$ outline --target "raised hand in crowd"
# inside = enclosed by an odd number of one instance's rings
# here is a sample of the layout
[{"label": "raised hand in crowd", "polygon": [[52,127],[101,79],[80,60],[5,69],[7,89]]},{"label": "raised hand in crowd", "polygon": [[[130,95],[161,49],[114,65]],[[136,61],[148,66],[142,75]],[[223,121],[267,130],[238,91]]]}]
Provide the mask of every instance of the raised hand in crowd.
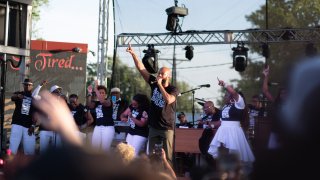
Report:
[{"label": "raised hand in crowd", "polygon": [[67,105],[63,99],[59,98],[57,98],[47,91],[45,91],[40,93],[42,98],[39,100],[35,101],[35,106],[43,113],[48,116],[45,121],[41,122],[42,124],[48,128],[53,130],[59,132],[64,139],[65,140],[71,144],[76,145],[82,145],[82,141],[79,136],[75,133],[78,129]]}]

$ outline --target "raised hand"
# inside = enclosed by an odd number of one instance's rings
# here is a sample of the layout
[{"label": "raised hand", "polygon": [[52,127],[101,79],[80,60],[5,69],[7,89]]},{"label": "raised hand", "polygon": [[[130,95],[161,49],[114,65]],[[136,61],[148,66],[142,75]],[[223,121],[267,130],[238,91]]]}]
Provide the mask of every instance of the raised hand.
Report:
[{"label": "raised hand", "polygon": [[59,98],[57,98],[53,95],[47,91],[41,92],[41,98],[40,100],[35,101],[35,106],[49,118],[43,120],[41,123],[46,127],[55,131],[59,132],[64,138],[66,140],[70,143],[76,145],[81,145],[82,141],[77,134],[78,129],[76,124],[67,105],[63,99]]},{"label": "raised hand", "polygon": [[127,50],[126,48],[126,52],[129,52],[130,54],[134,54],[134,52],[131,46],[131,44],[129,44]]},{"label": "raised hand", "polygon": [[40,85],[42,86],[46,86],[48,83],[47,79],[46,81],[45,79],[43,82],[42,81]]},{"label": "raised hand", "polygon": [[93,89],[92,85],[89,85],[87,88],[88,93],[92,93]]},{"label": "raised hand", "polygon": [[261,72],[263,73],[265,77],[268,76],[269,76],[269,65]]}]

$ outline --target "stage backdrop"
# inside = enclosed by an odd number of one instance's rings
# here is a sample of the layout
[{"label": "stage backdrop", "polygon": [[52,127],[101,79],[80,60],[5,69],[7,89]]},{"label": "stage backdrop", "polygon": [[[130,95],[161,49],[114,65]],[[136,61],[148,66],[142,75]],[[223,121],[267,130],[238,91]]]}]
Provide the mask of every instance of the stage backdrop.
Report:
[{"label": "stage backdrop", "polygon": [[[45,89],[49,90],[51,86],[55,85],[62,86],[64,95],[69,95],[72,93],[78,94],[80,102],[84,102],[86,89],[86,64],[88,48],[87,44],[56,42],[33,40],[31,43],[31,54],[30,59],[26,63],[30,70],[29,75],[34,84],[34,88],[44,80],[48,80],[48,85],[41,90]],[[22,90],[21,81],[22,74],[19,74],[19,69],[15,69],[8,63],[6,87],[6,96],[5,119],[5,127],[8,127],[11,122],[11,118],[14,108],[14,103],[10,99],[13,92]],[[20,57],[8,57],[18,62]]]}]

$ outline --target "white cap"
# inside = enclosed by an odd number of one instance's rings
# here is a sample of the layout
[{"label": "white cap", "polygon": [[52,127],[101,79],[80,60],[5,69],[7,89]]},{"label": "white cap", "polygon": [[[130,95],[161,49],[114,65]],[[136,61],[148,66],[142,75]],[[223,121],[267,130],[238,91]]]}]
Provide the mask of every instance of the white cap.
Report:
[{"label": "white cap", "polygon": [[116,92],[120,93],[120,89],[116,87],[112,88],[110,92],[112,93]]},{"label": "white cap", "polygon": [[56,90],[59,89],[63,90],[61,89],[63,88],[57,85],[55,85],[51,87],[50,90],[51,93]]}]

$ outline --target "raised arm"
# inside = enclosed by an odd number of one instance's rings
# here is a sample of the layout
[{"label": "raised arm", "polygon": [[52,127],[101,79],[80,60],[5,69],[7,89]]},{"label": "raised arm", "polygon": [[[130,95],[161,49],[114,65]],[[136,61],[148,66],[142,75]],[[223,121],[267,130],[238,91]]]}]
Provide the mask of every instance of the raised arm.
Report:
[{"label": "raised arm", "polygon": [[137,56],[131,46],[131,45],[130,43],[126,51],[130,53],[131,54],[134,61],[135,65],[137,69],[140,73],[146,82],[148,83],[150,74],[146,69],[142,62],[141,61]]},{"label": "raised arm", "polygon": [[112,105],[112,104],[110,100],[111,99],[105,99],[105,97],[103,97],[100,93],[98,89],[98,80],[95,80],[95,85],[94,90],[96,94],[98,99],[102,105],[108,107]]},{"label": "raised arm", "polygon": [[223,87],[227,90],[227,92],[231,94],[232,98],[237,101],[239,100],[239,93],[238,95],[237,91],[234,90],[233,87],[227,84],[222,80],[219,80],[218,78],[218,85],[222,86]]},{"label": "raised arm", "polygon": [[160,90],[163,97],[166,102],[166,103],[171,104],[175,102],[176,100],[176,96],[168,93],[165,89],[161,83],[160,84],[158,80],[158,84],[159,90]]},{"label": "raised arm", "polygon": [[38,97],[38,95],[42,87],[48,84],[48,82],[49,81],[45,80],[39,84],[33,91],[32,93],[32,97]]},{"label": "raised arm", "polygon": [[270,92],[268,87],[269,75],[269,66],[268,66],[263,70],[262,74],[263,72],[264,77],[262,91],[263,93],[269,101],[274,102],[274,98]]}]

